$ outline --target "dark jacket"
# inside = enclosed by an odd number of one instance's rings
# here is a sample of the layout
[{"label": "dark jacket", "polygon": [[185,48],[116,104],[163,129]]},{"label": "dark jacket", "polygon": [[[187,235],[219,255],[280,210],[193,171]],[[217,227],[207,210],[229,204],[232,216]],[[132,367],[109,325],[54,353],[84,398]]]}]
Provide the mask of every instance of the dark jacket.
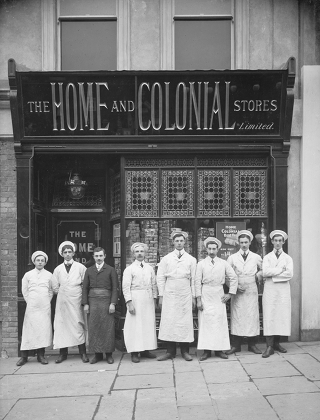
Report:
[{"label": "dark jacket", "polygon": [[118,281],[116,272],[114,268],[104,263],[104,264],[100,271],[97,270],[96,265],[87,268],[83,282],[82,297],[82,305],[89,304],[89,299],[88,299],[90,288],[100,288],[109,290],[112,292],[111,297],[111,303],[116,304],[118,297],[118,290],[117,292],[118,285]]}]

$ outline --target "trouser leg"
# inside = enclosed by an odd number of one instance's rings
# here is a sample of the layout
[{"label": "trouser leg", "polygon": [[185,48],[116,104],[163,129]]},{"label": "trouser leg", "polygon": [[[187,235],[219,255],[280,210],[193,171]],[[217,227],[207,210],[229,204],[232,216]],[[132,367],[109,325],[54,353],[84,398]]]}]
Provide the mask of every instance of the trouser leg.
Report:
[{"label": "trouser leg", "polygon": [[257,344],[257,337],[255,336],[251,337],[248,337],[248,345],[249,347],[254,346]]},{"label": "trouser leg", "polygon": [[180,343],[180,348],[181,354],[188,353],[189,353],[189,343],[188,343],[182,342],[184,343]]},{"label": "trouser leg", "polygon": [[79,353],[80,355],[85,354],[86,354],[86,344],[84,343],[80,345],[78,345]]},{"label": "trouser leg", "polygon": [[59,351],[61,355],[66,355],[67,357],[68,353],[68,347],[64,348],[60,348],[60,351]]},{"label": "trouser leg", "polygon": [[28,358],[28,352],[29,354],[28,350],[22,350],[20,351],[21,357],[22,358]]},{"label": "trouser leg", "polygon": [[234,347],[240,351],[241,351],[242,336],[234,335],[232,337],[233,348]]},{"label": "trouser leg", "polygon": [[274,340],[275,336],[271,335],[273,336],[266,336],[266,341],[267,347],[272,347],[273,349],[274,345]]},{"label": "trouser leg", "polygon": [[177,355],[176,354],[176,344],[177,343],[168,341],[167,344],[167,353],[169,353],[173,356]]}]

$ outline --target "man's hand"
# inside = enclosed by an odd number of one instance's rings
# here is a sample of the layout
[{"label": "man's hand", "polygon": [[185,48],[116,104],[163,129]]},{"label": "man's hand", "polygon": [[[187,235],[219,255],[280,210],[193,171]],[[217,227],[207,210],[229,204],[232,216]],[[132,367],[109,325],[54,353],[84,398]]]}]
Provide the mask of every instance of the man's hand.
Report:
[{"label": "man's hand", "polygon": [[224,294],[224,295],[221,299],[222,303],[226,303],[231,297],[231,295],[229,294]]},{"label": "man's hand", "polygon": [[85,306],[84,304],[84,311],[87,315],[88,314],[90,313],[89,306],[87,303]]},{"label": "man's hand", "polygon": [[109,307],[109,313],[111,314],[115,312],[115,306],[112,302]]},{"label": "man's hand", "polygon": [[246,289],[244,285],[238,285],[237,291],[241,293],[245,292]]},{"label": "man's hand", "polygon": [[283,266],[282,269],[282,273],[286,271],[286,266]]},{"label": "man's hand", "polygon": [[159,299],[159,306],[161,312],[162,308],[163,296],[160,296]]},{"label": "man's hand", "polygon": [[195,297],[192,297],[192,309],[195,310],[197,306],[196,299]]},{"label": "man's hand", "polygon": [[197,306],[198,310],[201,310],[202,312],[203,308],[201,297],[197,297]]},{"label": "man's hand", "polygon": [[127,301],[127,307],[130,314],[135,315],[136,311],[135,313],[135,308],[132,302],[133,301],[129,301],[128,303]]}]

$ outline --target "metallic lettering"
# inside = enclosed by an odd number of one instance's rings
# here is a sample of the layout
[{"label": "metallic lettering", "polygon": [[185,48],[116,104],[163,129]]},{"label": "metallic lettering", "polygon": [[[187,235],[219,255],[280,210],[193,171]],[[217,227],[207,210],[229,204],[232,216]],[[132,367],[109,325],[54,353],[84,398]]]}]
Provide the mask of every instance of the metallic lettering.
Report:
[{"label": "metallic lettering", "polygon": [[[162,107],[162,90],[161,85],[157,82],[152,85],[151,92],[151,120],[152,128],[156,130],[157,130],[161,129],[162,123],[162,112],[163,114]],[[156,93],[155,95],[156,86],[158,89],[158,124],[156,125],[157,120],[155,110],[155,99]]]},{"label": "metallic lettering", "polygon": [[97,130],[99,131],[103,131],[103,130],[107,131],[109,128],[109,121],[107,124],[103,129],[101,126],[101,107],[108,109],[106,103],[101,103],[100,100],[100,87],[103,86],[108,90],[109,90],[108,85],[109,84],[101,82],[97,82],[96,85],[96,93],[97,99],[96,97],[97,109]]},{"label": "metallic lettering", "polygon": [[229,127],[229,112],[230,108],[229,106],[230,88],[230,82],[225,82],[226,84],[226,90],[225,109],[225,129],[228,130],[233,130],[235,127],[235,121],[231,127]]},{"label": "metallic lettering", "polygon": [[189,110],[189,130],[192,130],[192,104],[195,113],[197,128],[195,129],[199,130],[201,129],[200,125],[201,119],[200,120],[201,108],[201,88],[202,82],[198,82],[198,98],[196,101],[196,96],[195,92],[194,85],[195,82],[190,82],[190,89]]},{"label": "metallic lettering", "polygon": [[57,131],[58,130],[57,125],[57,109],[59,110],[60,124],[60,131],[65,131],[64,122],[64,110],[63,97],[63,93],[62,86],[63,88],[63,83],[58,83],[59,87],[59,96],[60,102],[57,103],[56,100],[55,92],[55,88],[56,82],[52,83],[51,81],[52,100],[53,108],[53,131]]},{"label": "metallic lettering", "polygon": [[84,126],[88,128],[88,119],[90,116],[90,130],[94,130],[94,126],[93,105],[93,88],[92,90],[93,83],[91,82],[87,83],[87,96],[85,99],[84,85],[83,81],[78,83],[79,87],[79,98],[80,129],[82,131],[84,130],[83,125],[83,115],[84,117]]},{"label": "metallic lettering", "polygon": [[[78,121],[77,120],[77,99],[76,88],[74,84],[73,83],[69,83],[66,88],[66,115],[67,125],[70,130],[73,131],[77,128]],[[71,126],[70,111],[70,88],[72,88],[73,92],[73,127]]]},{"label": "metallic lettering", "polygon": [[[175,114],[176,118],[176,125],[177,129],[182,130],[184,129],[186,125],[187,115],[187,90],[184,82],[181,82],[177,85],[176,90],[176,110]],[[180,87],[182,87],[183,102],[182,109],[182,124],[181,126],[179,122],[180,118],[179,114],[180,112]]]},{"label": "metallic lettering", "polygon": [[[218,114],[219,128],[219,130],[223,129],[222,119],[221,108],[220,96],[219,87],[219,83],[221,82],[215,82],[215,88],[213,100],[212,107],[210,122],[209,129],[212,130],[212,126],[213,122],[214,114]],[[215,108],[215,107],[217,103],[217,108]]]},{"label": "metallic lettering", "polygon": [[165,82],[165,130],[173,130],[175,129],[175,125],[173,122],[173,124],[170,128],[169,123],[169,97],[170,99],[169,88],[170,82]]},{"label": "metallic lettering", "polygon": [[149,83],[144,83],[146,82],[142,83],[141,83],[138,90],[138,118],[139,126],[141,130],[145,131],[149,129],[151,125],[151,121],[149,120],[148,119],[148,124],[147,126],[143,126],[143,108],[142,110],[143,102],[143,93],[142,91],[143,87],[147,87],[150,92],[150,88]]}]

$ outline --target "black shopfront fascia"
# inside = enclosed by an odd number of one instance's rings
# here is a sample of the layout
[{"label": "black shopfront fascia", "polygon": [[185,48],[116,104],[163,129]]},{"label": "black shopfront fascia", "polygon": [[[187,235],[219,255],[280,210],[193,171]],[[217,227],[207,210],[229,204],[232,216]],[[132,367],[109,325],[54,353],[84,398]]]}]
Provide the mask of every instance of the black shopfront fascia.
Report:
[{"label": "black shopfront fascia", "polygon": [[[35,198],[35,167],[39,158],[56,160],[56,165],[63,161],[87,158],[106,157],[109,166],[118,159],[120,163],[121,181],[121,213],[119,219],[121,227],[121,256],[126,255],[125,165],[129,158],[177,158],[185,156],[193,158],[211,156],[224,158],[263,157],[267,163],[268,177],[269,227],[287,230],[287,160],[289,152],[293,105],[293,90],[295,78],[295,60],[291,57],[282,70],[189,71],[181,72],[166,71],[152,72],[137,71],[109,72],[17,72],[14,60],[9,60],[10,98],[17,165],[17,188],[18,278],[19,284],[23,274],[31,268],[30,257],[34,249],[36,231],[41,223],[45,232],[52,232],[49,227],[56,214],[50,209],[41,207]],[[107,220],[111,220],[107,206],[101,206],[94,215],[101,219],[100,229],[106,229]],[[25,306],[19,287],[19,314],[20,334]],[[57,261],[56,251],[48,238],[43,241],[49,248],[51,261]],[[101,241],[102,246],[112,249],[112,241],[110,237]],[[119,317],[123,321],[125,306],[121,297]],[[65,220],[72,219],[72,210],[64,210]],[[91,210],[81,209],[87,218],[93,214]],[[104,186],[107,196],[110,185],[108,179]],[[124,257],[121,262],[121,271],[125,268]],[[112,263],[112,256],[109,252],[109,262]],[[50,214],[51,219],[42,220]]]}]

